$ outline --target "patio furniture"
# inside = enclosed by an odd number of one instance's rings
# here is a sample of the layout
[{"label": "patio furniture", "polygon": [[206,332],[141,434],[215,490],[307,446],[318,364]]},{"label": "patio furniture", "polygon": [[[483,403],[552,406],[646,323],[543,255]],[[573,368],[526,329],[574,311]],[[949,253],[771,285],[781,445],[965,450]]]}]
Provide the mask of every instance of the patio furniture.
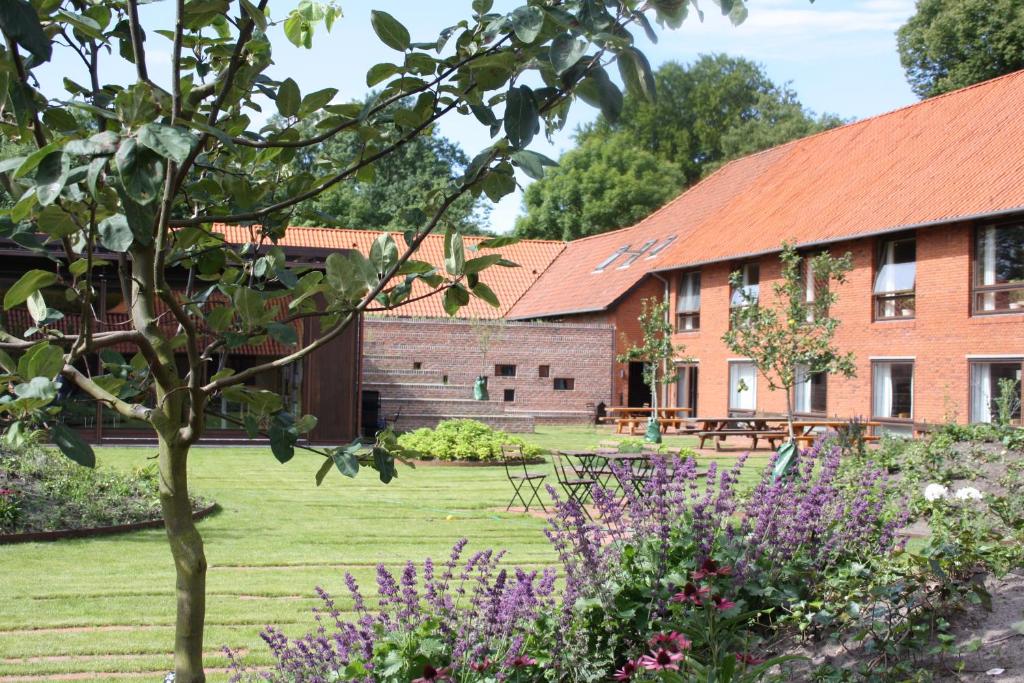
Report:
[{"label": "patio furniture", "polygon": [[[522,503],[525,512],[529,512],[530,503],[537,500],[546,514],[547,511],[543,501],[539,494],[540,489],[547,475],[546,473],[529,471],[520,445],[514,444],[501,445],[503,463],[508,478],[513,487],[513,495],[506,509],[510,510],[517,497]],[[523,497],[522,493],[525,486],[532,492],[528,500]],[[522,472],[518,472],[521,466]]]},{"label": "patio furniture", "polygon": [[[653,408],[644,406],[645,407],[615,407],[608,410],[609,417],[613,419],[616,425],[616,433],[627,433],[631,434],[644,430],[649,419],[655,413]],[[685,425],[687,417],[692,410],[687,407],[661,407],[656,410],[656,418],[663,433],[667,431],[670,427],[679,430]]]},{"label": "patio furniture", "polygon": [[[796,419],[793,423],[796,443],[802,448],[809,448],[824,433],[831,431],[841,434],[850,428],[853,420],[806,420]],[[880,438],[877,434],[863,433],[858,437],[866,442],[877,442]],[[881,423],[873,421],[862,421],[859,423],[865,430],[880,427]],[[781,423],[785,426],[785,420]]]},{"label": "patio furniture", "polygon": [[720,450],[721,442],[731,435],[748,437],[752,439],[752,448],[756,450],[759,439],[766,439],[772,448],[776,448],[776,442],[780,441],[787,436],[786,432],[775,426],[770,426],[770,420],[766,418],[742,417],[726,417],[722,418],[698,418],[701,427],[691,433],[700,439],[699,447],[703,449],[707,439],[714,439],[715,450]]},{"label": "patio furniture", "polygon": [[574,467],[572,463],[567,461],[569,456],[563,452],[552,454],[554,462],[556,478],[560,486],[570,500],[575,501],[590,519],[590,513],[586,509],[585,504],[590,499],[592,486],[598,482],[592,476],[581,476]]}]

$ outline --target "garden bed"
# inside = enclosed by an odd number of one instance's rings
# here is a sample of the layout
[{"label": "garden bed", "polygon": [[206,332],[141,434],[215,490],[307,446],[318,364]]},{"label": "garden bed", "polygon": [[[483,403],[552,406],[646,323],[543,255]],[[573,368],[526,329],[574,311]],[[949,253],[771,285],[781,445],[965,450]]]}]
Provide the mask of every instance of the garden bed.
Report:
[{"label": "garden bed", "polygon": [[[72,462],[56,451],[33,446],[14,452],[0,450],[0,543],[58,539],[116,533],[162,525],[162,516],[158,496],[158,477],[155,463],[125,473],[102,467],[88,468]],[[193,513],[201,517],[210,514],[216,507],[209,501],[193,499]]]}]

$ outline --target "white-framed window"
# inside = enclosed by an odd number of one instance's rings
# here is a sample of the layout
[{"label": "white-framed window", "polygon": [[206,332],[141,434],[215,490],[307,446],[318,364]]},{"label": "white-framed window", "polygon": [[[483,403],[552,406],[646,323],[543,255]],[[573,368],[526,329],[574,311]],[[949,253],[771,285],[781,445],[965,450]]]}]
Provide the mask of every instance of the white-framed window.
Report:
[{"label": "white-framed window", "polygon": [[975,251],[973,313],[980,314],[1013,312],[1024,313],[1024,225],[1004,225],[978,228]]},{"label": "white-framed window", "polygon": [[700,327],[701,283],[701,271],[691,271],[682,275],[677,300],[677,332],[697,331]]},{"label": "white-framed window", "polygon": [[876,319],[890,319],[911,318],[915,317],[916,251],[916,240],[913,236],[895,239],[884,240],[880,246],[878,266],[873,291],[875,301],[874,314]]},{"label": "white-framed window", "polygon": [[1015,395],[1011,403],[1012,419],[1020,420],[1021,381],[1022,377],[1022,359],[970,360],[970,422],[975,423],[981,422],[986,423],[994,422],[997,415],[997,401],[1001,393],[1000,380],[1007,380],[1016,382]]},{"label": "white-framed window", "polygon": [[756,408],[756,367],[751,361],[729,361],[729,411],[755,412]]},{"label": "white-framed window", "polygon": [[874,418],[885,420],[911,420],[913,416],[914,388],[914,361],[902,360],[880,360],[872,361],[872,412]]},{"label": "white-framed window", "polygon": [[827,410],[827,374],[823,372],[809,373],[806,366],[797,366],[794,387],[794,408],[796,413],[811,414],[825,414]]},{"label": "white-framed window", "polygon": [[749,305],[756,305],[759,300],[759,265],[756,263],[746,263],[738,270],[741,274],[741,283],[739,287],[733,287],[731,293],[730,304],[731,308],[737,308]]}]

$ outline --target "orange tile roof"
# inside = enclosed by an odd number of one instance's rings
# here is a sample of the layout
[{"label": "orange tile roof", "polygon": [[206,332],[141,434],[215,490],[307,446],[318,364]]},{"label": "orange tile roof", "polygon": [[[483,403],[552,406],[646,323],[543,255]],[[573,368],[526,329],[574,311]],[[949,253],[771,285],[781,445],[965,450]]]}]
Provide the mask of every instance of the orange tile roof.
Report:
[{"label": "orange tile roof", "polygon": [[[1024,209],[1024,70],[732,161],[633,227],[572,242],[509,313],[510,318],[529,318],[608,308],[648,273],[777,251],[786,239],[802,246]],[[637,246],[649,238],[661,240],[674,233],[679,239],[654,258],[642,257],[625,270],[618,270],[622,258],[602,273],[593,273],[595,266],[625,243]]]},{"label": "orange tile roof", "polygon": [[[500,253],[509,260],[519,264],[519,268],[491,267],[482,273],[481,278],[496,294],[501,304],[500,308],[495,308],[475,297],[456,316],[460,318],[502,318],[538,278],[565,247],[565,242],[549,240],[523,240],[518,243],[492,250],[482,248],[477,255],[473,250],[486,237],[464,236],[467,258],[488,253]],[[328,250],[332,251],[355,249],[367,255],[373,241],[380,235],[382,231],[307,227],[289,227],[284,236],[278,243],[282,247]],[[415,301],[392,311],[387,315],[414,317],[446,317],[439,295]],[[430,234],[414,257],[443,269],[443,234]],[[213,230],[224,235],[228,242],[242,244],[252,240],[249,227],[217,224]],[[423,282],[417,282],[412,289],[411,298],[430,291]],[[401,233],[392,233],[400,248],[405,247]]]}]

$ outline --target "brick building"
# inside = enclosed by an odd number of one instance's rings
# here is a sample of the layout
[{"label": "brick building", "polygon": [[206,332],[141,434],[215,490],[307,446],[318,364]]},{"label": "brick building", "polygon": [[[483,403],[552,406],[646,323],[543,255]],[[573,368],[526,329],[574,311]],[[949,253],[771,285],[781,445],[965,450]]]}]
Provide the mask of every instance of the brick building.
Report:
[{"label": "brick building", "polygon": [[[619,348],[638,337],[636,316],[643,297],[667,297],[676,319],[675,340],[694,361],[664,398],[671,404],[693,405],[698,415],[783,411],[785,396],[769,391],[746,360],[731,355],[720,338],[728,326],[730,306],[743,299],[728,286],[729,272],[742,270],[748,291],[768,298],[780,271],[777,255],[784,240],[807,252],[852,253],[855,266],[844,285],[837,287],[838,346],[857,355],[857,377],[810,377],[797,388],[796,403],[801,414],[864,417],[883,420],[899,431],[915,422],[988,421],[999,377],[1020,378],[1024,339],[1024,72],[1019,72],[733,161],[633,227],[572,242],[509,311],[509,319],[599,322],[615,326]],[[643,404],[649,395],[637,378],[639,367],[616,366],[613,393],[615,404]]]}]

